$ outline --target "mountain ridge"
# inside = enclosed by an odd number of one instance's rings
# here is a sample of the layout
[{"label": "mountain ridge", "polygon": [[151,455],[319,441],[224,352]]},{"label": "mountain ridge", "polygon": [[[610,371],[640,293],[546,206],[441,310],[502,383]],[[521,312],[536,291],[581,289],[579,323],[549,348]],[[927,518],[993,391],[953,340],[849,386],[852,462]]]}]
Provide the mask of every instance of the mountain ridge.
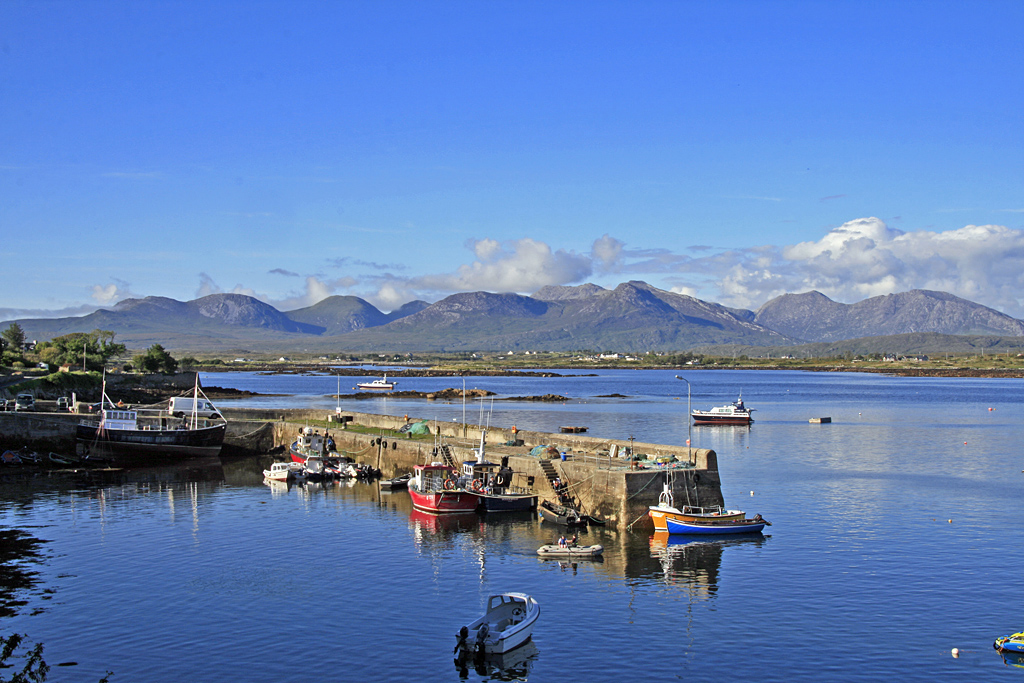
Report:
[{"label": "mountain ridge", "polygon": [[530,296],[512,293],[461,292],[430,304],[416,300],[386,314],[359,297],[336,295],[307,307],[284,312],[248,295],[219,293],[184,302],[157,296],[125,300],[81,317],[6,321],[20,324],[29,339],[43,340],[64,334],[102,329],[114,331],[122,342],[136,346],[160,343],[167,348],[193,351],[262,348],[317,351],[340,350],[356,352],[386,349],[397,352],[434,351],[596,350],[629,352],[672,351],[719,347],[770,348],[912,334],[1024,337],[1024,322],[948,293],[920,290],[869,298],[854,304],[837,303],[818,291],[780,295],[754,311],[733,308],[657,288],[643,281],[627,281],[610,290],[591,283],[574,286],[547,286]]}]

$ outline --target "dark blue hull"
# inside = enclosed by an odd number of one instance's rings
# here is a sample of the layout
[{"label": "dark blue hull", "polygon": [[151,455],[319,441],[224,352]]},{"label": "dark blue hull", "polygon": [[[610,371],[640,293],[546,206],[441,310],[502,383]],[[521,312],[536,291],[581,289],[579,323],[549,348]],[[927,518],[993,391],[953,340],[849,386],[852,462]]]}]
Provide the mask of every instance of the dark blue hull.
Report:
[{"label": "dark blue hull", "polygon": [[506,495],[486,494],[476,494],[479,496],[482,509],[489,512],[508,512],[515,511],[532,510],[536,508],[538,499],[536,495],[521,494],[517,495],[510,494]]},{"label": "dark blue hull", "polygon": [[213,426],[191,429],[100,429],[94,425],[79,424],[76,428],[76,438],[80,450],[88,454],[110,456],[127,460],[163,460],[183,458],[218,456],[226,433],[226,423]]},{"label": "dark blue hull", "polygon": [[737,522],[722,522],[708,523],[684,522],[672,519],[666,519],[667,530],[670,534],[711,535],[754,533],[761,533],[766,523],[749,521]]}]

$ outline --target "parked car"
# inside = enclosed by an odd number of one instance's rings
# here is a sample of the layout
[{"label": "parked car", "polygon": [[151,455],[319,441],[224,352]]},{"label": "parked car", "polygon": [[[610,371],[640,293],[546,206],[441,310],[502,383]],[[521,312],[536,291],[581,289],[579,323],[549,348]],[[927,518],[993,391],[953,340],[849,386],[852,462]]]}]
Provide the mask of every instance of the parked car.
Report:
[{"label": "parked car", "polygon": [[56,402],[56,407],[58,412],[65,412],[70,410],[70,405],[68,397],[59,397]]},{"label": "parked car", "polygon": [[18,394],[15,400],[15,411],[35,411],[35,402],[34,397],[30,394]]}]

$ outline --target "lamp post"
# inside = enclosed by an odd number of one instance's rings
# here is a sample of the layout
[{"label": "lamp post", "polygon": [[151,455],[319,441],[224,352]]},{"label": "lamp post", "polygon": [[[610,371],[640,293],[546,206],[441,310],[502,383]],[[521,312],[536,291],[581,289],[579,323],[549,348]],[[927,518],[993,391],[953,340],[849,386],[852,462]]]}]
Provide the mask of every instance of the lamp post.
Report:
[{"label": "lamp post", "polygon": [[688,449],[688,462],[693,462],[692,445],[691,439],[692,429],[691,395],[691,386],[688,380],[676,374],[675,378],[686,382],[688,387],[688,407],[687,411],[688,431],[687,445]]}]

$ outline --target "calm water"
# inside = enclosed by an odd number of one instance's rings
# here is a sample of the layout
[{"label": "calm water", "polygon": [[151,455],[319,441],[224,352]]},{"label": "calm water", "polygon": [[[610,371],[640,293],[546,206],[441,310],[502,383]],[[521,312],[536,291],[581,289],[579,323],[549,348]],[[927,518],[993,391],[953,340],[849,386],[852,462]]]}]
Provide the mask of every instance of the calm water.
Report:
[{"label": "calm water", "polygon": [[[590,531],[585,540],[607,546],[604,562],[570,564],[538,560],[534,550],[558,532],[533,518],[431,517],[412,512],[407,493],[382,494],[372,485],[272,489],[261,482],[262,461],[193,463],[188,469],[141,470],[106,479],[0,483],[0,527],[20,527],[46,542],[37,583],[17,616],[0,622],[0,633],[21,632],[45,644],[49,663],[76,661],[78,666],[54,668],[49,680],[94,681],[110,669],[116,681],[458,681],[462,680],[621,681],[633,675],[655,680],[718,681],[985,681],[1024,676],[990,648],[995,636],[1024,629],[1024,615],[1015,596],[1024,548],[1016,523],[1022,513],[1024,382],[1019,380],[894,378],[866,374],[717,371],[688,371],[694,408],[723,405],[739,395],[758,412],[752,428],[692,427],[693,444],[717,450],[726,502],[772,520],[771,535],[751,540],[687,543],[609,529]],[[467,384],[511,396],[557,393],[572,397],[565,405],[487,400],[483,418],[493,425],[548,430],[563,424],[586,425],[594,436],[683,444],[687,436],[686,385],[667,371],[603,371],[596,377],[531,379],[467,378]],[[486,594],[505,590],[529,592],[542,604],[533,644],[507,661],[460,671],[451,660],[456,630],[481,612]],[[244,404],[334,408],[335,377],[204,375],[204,384],[291,395],[250,399]],[[461,421],[463,405],[380,398],[345,404],[346,409]],[[461,379],[402,379],[399,388],[429,390],[461,385]],[[467,408],[469,421],[480,422],[479,404]],[[808,425],[817,416],[832,416],[831,425]]]}]

